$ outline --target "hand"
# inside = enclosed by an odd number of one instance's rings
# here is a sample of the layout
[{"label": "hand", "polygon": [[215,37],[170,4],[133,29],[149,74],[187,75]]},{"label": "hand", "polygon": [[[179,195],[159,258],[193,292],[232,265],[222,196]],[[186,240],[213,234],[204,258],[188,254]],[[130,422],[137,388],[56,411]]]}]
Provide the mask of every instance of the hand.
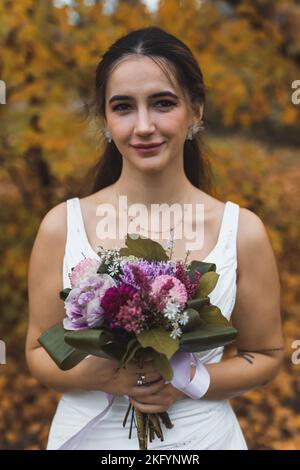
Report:
[{"label": "hand", "polygon": [[[77,367],[77,375],[80,376],[80,382],[85,390],[99,390],[116,395],[126,395],[137,394],[139,397],[149,393],[155,393],[164,385],[164,381],[159,373],[154,369],[152,359],[148,357],[144,361],[142,368],[136,360],[132,360],[127,363],[126,367],[118,368],[119,363],[117,361],[91,356],[80,363]],[[142,388],[137,385],[137,380],[140,375],[145,375],[147,382],[151,384],[147,386],[147,392],[139,390]]]},{"label": "hand", "polygon": [[[138,393],[134,395],[129,396],[131,404],[140,411],[144,413],[161,413],[167,411],[176,401],[181,399],[186,398],[186,395],[182,392],[174,387],[170,384],[165,384],[154,393],[150,389],[146,389],[147,385],[139,386]],[[143,388],[145,393],[142,396]]]},{"label": "hand", "polygon": [[[176,401],[189,397],[181,391],[177,389],[171,384],[166,384],[157,390],[159,391],[153,393],[151,389],[147,389],[147,385],[139,386],[136,394],[129,396],[132,405],[139,410],[144,413],[161,413],[167,411]],[[192,381],[195,374],[196,370],[195,366],[191,366],[191,375],[190,377]]]}]

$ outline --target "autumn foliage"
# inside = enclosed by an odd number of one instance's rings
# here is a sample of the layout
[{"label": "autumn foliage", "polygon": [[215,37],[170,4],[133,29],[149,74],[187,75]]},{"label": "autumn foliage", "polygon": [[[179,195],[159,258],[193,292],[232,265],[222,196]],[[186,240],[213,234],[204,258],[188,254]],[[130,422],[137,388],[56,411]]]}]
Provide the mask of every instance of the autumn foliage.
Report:
[{"label": "autumn foliage", "polygon": [[0,449],[45,449],[49,426],[59,395],[36,383],[28,371],[24,357],[24,344],[27,326],[27,272],[29,255],[41,218],[52,207],[61,201],[77,195],[82,176],[95,161],[101,150],[99,131],[93,122],[86,119],[84,104],[90,99],[94,83],[95,68],[103,53],[114,40],[128,31],[153,24],[160,26],[179,37],[190,46],[203,70],[208,99],[205,112],[206,148],[213,166],[217,195],[222,200],[231,200],[254,211],[265,223],[277,258],[282,290],[282,311],[286,356],[284,366],[275,381],[267,387],[232,400],[250,449],[300,449],[300,366],[292,362],[293,342],[300,339],[299,294],[300,276],[298,267],[300,228],[299,180],[300,172],[298,161],[300,106],[291,103],[292,82],[300,78],[300,7],[297,1],[234,1],[160,0],[156,14],[150,13],[142,2],[119,0],[111,11],[106,11],[102,1],[75,0],[73,7],[54,5],[59,3],[43,0],[3,0],[0,4],[0,79],[6,83],[6,104],[0,105],[0,244],[1,254],[0,275],[0,303],[1,311],[0,338],[7,343],[7,364],[0,366]]}]

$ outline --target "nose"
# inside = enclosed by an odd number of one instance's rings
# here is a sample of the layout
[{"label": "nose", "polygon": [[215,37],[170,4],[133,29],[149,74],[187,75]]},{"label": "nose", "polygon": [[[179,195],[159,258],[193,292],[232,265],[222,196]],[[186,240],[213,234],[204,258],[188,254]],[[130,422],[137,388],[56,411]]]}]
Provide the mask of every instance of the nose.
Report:
[{"label": "nose", "polygon": [[143,108],[138,111],[135,126],[135,133],[139,135],[150,134],[154,132],[155,128],[152,115],[151,114],[148,110]]}]

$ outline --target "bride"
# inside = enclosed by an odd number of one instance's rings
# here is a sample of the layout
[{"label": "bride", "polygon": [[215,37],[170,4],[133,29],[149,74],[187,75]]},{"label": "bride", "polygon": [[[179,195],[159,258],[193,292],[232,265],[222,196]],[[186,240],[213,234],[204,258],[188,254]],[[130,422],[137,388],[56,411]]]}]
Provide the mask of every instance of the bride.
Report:
[{"label": "bride", "polygon": [[[230,399],[265,385],[275,378],[282,363],[283,353],[280,314],[280,287],[275,258],[263,223],[257,215],[231,201],[222,202],[212,195],[210,167],[201,150],[201,138],[205,91],[201,70],[189,48],[176,37],[157,27],[147,27],[129,33],[112,44],[103,56],[96,70],[95,110],[103,125],[103,133],[107,139],[101,159],[89,174],[90,187],[83,197],[71,198],[52,208],[42,220],[32,249],[28,279],[30,317],[26,346],[27,361],[32,374],[38,381],[62,394],[50,428],[47,449],[73,448],[82,449],[137,449],[137,439],[128,440],[128,429],[121,426],[129,401],[144,413],[159,413],[167,410],[174,427],[164,430],[164,441],[153,440],[148,449],[247,449],[247,445],[235,414],[230,404]],[[203,380],[209,379],[205,392],[199,399],[194,399],[163,380],[154,368],[150,357],[142,369],[133,360],[126,369],[117,370],[115,361],[92,356],[88,357],[71,370],[61,371],[38,342],[40,334],[65,318],[64,306],[58,294],[61,289],[69,286],[69,272],[84,257],[98,258],[97,247],[118,248],[125,245],[122,237],[101,238],[97,230],[99,207],[108,203],[116,207],[122,196],[127,196],[127,205],[142,204],[149,212],[152,204],[202,205],[203,215],[199,230],[203,230],[202,243],[190,254],[190,258],[216,263],[219,280],[211,295],[211,302],[219,307],[222,313],[238,330],[235,355],[222,359],[224,348],[219,347],[197,355],[205,369]],[[184,259],[187,239],[183,236],[174,242],[174,259]],[[164,230],[158,230],[156,240],[165,244]],[[117,224],[124,224],[124,213],[117,211]],[[147,234],[147,221],[145,217],[140,224],[143,234]],[[186,223],[193,229],[199,221],[190,218]],[[142,386],[136,378],[142,375],[146,379]],[[194,378],[195,368],[191,366],[191,384]],[[107,396],[113,397],[107,404]]]}]

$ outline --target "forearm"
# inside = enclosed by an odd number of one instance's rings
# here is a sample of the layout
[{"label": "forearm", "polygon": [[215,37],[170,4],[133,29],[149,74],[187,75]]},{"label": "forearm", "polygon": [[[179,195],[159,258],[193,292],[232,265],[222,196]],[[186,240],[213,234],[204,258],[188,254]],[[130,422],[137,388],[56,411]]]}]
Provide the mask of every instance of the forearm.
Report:
[{"label": "forearm", "polygon": [[279,358],[264,354],[250,352],[251,356],[247,355],[240,355],[227,359],[215,364],[205,364],[211,378],[209,389],[202,399],[213,400],[231,399],[253,389],[264,386],[272,380],[276,375],[282,362]]},{"label": "forearm", "polygon": [[43,385],[60,393],[64,393],[73,391],[86,390],[90,389],[83,371],[85,365],[84,360],[72,369],[64,371],[58,368],[58,367],[43,348],[36,348],[26,353],[28,366],[33,376]]}]

